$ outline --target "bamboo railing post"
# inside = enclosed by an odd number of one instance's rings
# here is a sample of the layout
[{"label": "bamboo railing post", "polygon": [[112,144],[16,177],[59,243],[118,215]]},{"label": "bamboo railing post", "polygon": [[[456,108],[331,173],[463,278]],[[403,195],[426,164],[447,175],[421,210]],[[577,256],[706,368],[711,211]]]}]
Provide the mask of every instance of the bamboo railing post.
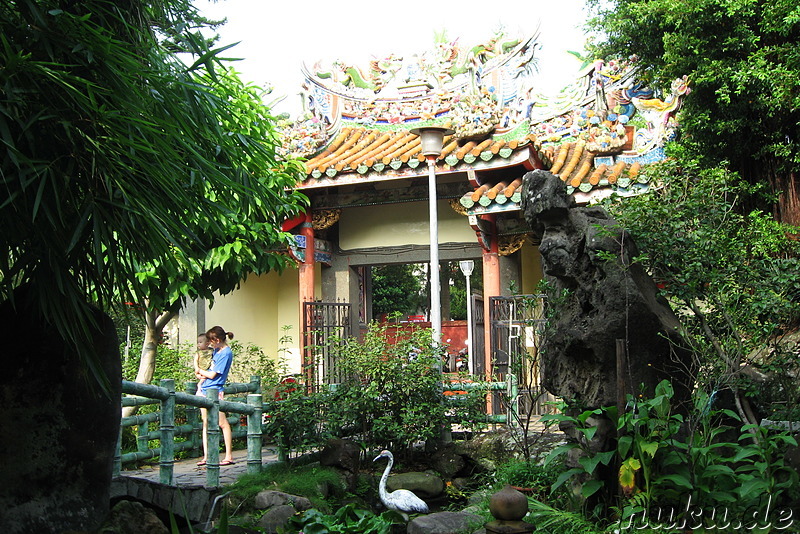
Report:
[{"label": "bamboo railing post", "polygon": [[160,382],[162,388],[166,390],[168,395],[166,399],[161,401],[160,428],[160,446],[159,463],[160,483],[167,485],[173,485],[175,444],[174,440],[175,428],[175,385],[173,379],[162,379]]},{"label": "bamboo railing post", "polygon": [[255,474],[260,472],[262,468],[262,428],[261,424],[262,414],[262,394],[249,394],[247,397],[247,403],[254,408],[253,413],[247,416],[248,422],[247,445],[247,469],[248,473]]},{"label": "bamboo railing post", "polygon": [[148,444],[149,440],[149,423],[145,420],[140,423],[137,427],[137,452],[143,453],[149,450]]},{"label": "bamboo railing post", "polygon": [[517,405],[519,393],[518,380],[516,374],[513,372],[508,372],[506,377],[507,381],[508,406],[507,423],[509,427],[513,427],[518,421],[517,413],[519,409]]},{"label": "bamboo railing post", "polygon": [[250,384],[252,388],[251,392],[258,394],[262,394],[261,385],[261,377],[257,375],[251,375],[250,380]]},{"label": "bamboo railing post", "polygon": [[219,462],[220,431],[219,424],[219,390],[216,388],[207,388],[206,393],[207,399],[213,402],[213,406],[207,410],[206,454],[207,486],[212,487],[219,487],[219,473],[220,469]]},{"label": "bamboo railing post", "polygon": [[[186,410],[187,424],[191,426],[191,434],[189,438],[192,445],[191,452],[192,457],[196,457],[200,455],[202,434],[202,424],[198,407],[190,405],[186,405]],[[190,395],[196,395],[198,386],[197,381],[185,381],[185,392]]]}]

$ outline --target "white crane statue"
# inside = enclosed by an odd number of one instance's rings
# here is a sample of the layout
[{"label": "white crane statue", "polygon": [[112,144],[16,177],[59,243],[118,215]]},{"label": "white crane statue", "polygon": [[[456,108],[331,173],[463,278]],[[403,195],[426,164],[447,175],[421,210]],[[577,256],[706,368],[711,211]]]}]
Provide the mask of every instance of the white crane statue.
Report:
[{"label": "white crane statue", "polygon": [[388,458],[388,462],[379,483],[379,496],[382,503],[389,509],[399,512],[407,520],[408,518],[407,513],[428,513],[429,509],[428,505],[411,491],[404,489],[399,489],[391,492],[387,491],[386,486],[387,479],[394,462],[393,454],[389,450],[384,450],[372,461],[376,461],[381,458]]}]

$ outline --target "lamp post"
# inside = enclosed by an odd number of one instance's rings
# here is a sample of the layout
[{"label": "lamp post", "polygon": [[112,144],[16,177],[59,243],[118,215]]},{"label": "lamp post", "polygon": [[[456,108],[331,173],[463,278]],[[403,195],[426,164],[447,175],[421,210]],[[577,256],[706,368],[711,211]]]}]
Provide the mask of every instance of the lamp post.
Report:
[{"label": "lamp post", "polygon": [[472,373],[474,368],[472,357],[472,348],[473,344],[472,339],[472,320],[471,289],[470,278],[474,268],[474,260],[461,260],[459,263],[459,267],[466,279],[466,302],[467,324],[467,347],[468,361]]},{"label": "lamp post", "polygon": [[448,128],[432,126],[410,129],[411,133],[420,137],[422,154],[426,157],[429,173],[429,219],[430,241],[431,321],[435,345],[441,344],[441,307],[438,240],[437,196],[436,189],[435,163],[442,150],[444,136],[454,134],[453,130]]}]

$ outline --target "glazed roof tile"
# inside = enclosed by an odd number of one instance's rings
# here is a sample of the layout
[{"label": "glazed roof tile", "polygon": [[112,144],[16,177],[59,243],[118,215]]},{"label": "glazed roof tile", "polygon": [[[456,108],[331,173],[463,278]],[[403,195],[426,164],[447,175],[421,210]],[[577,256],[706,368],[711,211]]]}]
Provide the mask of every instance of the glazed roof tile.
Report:
[{"label": "glazed roof tile", "polygon": [[[421,152],[420,139],[406,128],[383,131],[377,129],[346,125],[340,131],[324,149],[306,162],[307,175],[300,188],[322,185],[319,179],[327,179],[324,185],[334,185],[338,181],[346,184],[346,174],[364,175],[368,173],[378,175],[385,179],[401,174],[422,174],[416,170],[425,159]],[[541,158],[544,154],[536,142],[536,137],[523,129],[520,139],[519,134],[490,136],[485,139],[460,142],[452,135],[444,137],[443,149],[439,160],[451,170],[456,171],[480,166],[482,162],[491,162],[489,166],[501,166],[515,163],[507,161],[512,155],[525,149],[533,150],[535,157]]]},{"label": "glazed roof tile", "polygon": [[[622,154],[615,156],[605,156],[595,154],[586,149],[586,143],[580,140],[555,145],[549,145],[540,151],[543,168],[560,177],[566,183],[568,193],[574,195],[579,202],[588,200],[590,196],[596,197],[606,195],[614,192],[623,196],[632,194],[648,186],[648,177],[640,173],[642,165],[663,158],[663,151],[644,157],[637,154]],[[495,184],[484,184],[465,194],[459,199],[459,203],[472,214],[519,210],[521,177],[508,181],[501,181]],[[598,195],[599,190],[603,190],[602,194]]]}]

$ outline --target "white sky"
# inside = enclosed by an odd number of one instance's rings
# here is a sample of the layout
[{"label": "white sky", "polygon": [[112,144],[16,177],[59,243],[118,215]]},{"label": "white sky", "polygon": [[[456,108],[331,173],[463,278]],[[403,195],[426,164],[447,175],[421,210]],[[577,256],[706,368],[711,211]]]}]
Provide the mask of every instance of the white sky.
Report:
[{"label": "white sky", "polygon": [[462,46],[471,47],[489,39],[497,28],[504,26],[507,35],[527,37],[539,28],[541,48],[538,52],[542,92],[556,91],[572,81],[580,64],[567,50],[582,51],[585,38],[580,28],[585,19],[584,0],[465,0],[402,0],[395,2],[356,0],[194,0],[194,4],[208,19],[228,18],[228,23],[220,29],[220,44],[240,43],[222,56],[243,58],[233,64],[244,80],[275,88],[274,96],[287,96],[275,110],[296,114],[300,107],[298,92],[302,83],[301,64],[313,65],[316,61],[340,59],[364,68],[371,57],[381,58],[393,53],[400,55],[420,54],[433,48],[435,32],[446,30],[449,41],[457,38]]}]

